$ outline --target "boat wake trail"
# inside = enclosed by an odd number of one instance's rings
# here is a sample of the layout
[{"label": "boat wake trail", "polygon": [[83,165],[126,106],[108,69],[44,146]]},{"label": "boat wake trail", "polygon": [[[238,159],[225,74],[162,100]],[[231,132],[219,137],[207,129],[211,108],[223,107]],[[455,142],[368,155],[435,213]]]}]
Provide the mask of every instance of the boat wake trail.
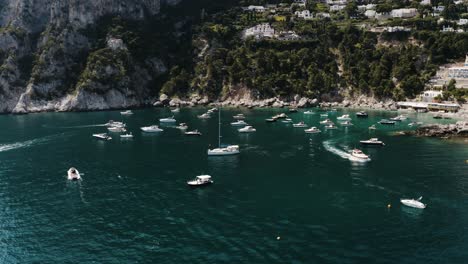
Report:
[{"label": "boat wake trail", "polygon": [[46,143],[59,136],[64,135],[62,134],[58,134],[56,135],[48,136],[40,138],[24,141],[22,142],[18,142],[7,144],[0,144],[0,152],[3,152],[17,149],[26,148]]},{"label": "boat wake trail", "polygon": [[324,141],[323,144],[324,148],[328,151],[333,153],[339,156],[344,159],[347,159],[354,162],[366,162],[370,160],[365,160],[357,158],[353,156],[347,152],[336,147],[332,145],[332,142],[328,141]]},{"label": "boat wake trail", "polygon": [[76,126],[60,127],[55,127],[58,128],[66,129],[83,128],[100,127],[103,127],[107,125],[108,124],[96,124],[92,125],[84,125]]}]

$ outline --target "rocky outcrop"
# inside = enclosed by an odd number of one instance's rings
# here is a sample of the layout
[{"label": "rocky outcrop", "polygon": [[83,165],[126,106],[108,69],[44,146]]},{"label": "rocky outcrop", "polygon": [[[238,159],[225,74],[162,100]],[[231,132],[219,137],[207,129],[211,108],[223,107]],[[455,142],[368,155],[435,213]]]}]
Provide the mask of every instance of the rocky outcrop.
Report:
[{"label": "rocky outcrop", "polygon": [[414,131],[408,132],[417,136],[432,137],[439,137],[443,138],[450,137],[468,137],[468,121],[459,121],[455,124],[447,124],[449,125],[435,124],[425,125],[420,127]]}]

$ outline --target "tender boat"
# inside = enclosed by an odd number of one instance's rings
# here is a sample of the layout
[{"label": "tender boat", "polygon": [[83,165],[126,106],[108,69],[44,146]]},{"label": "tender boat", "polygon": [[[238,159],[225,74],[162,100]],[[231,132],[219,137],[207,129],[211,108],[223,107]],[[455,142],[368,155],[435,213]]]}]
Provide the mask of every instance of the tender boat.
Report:
[{"label": "tender boat", "polygon": [[362,140],[359,142],[363,145],[369,145],[384,146],[385,144],[381,141],[378,140],[378,138],[372,138],[368,140]]},{"label": "tender boat", "polygon": [[180,112],[180,108],[174,108],[176,109],[171,109],[171,112],[174,113],[179,113]]},{"label": "tender boat", "polygon": [[237,130],[241,133],[249,133],[254,132],[257,130],[251,126],[246,126],[240,129]]},{"label": "tender boat", "polygon": [[311,133],[311,134],[315,133],[319,133],[321,132],[318,128],[314,127],[312,127],[308,129],[303,130],[306,132],[304,133]]},{"label": "tender boat", "polygon": [[291,118],[287,118],[283,120],[280,122],[287,123],[292,123],[292,119]]},{"label": "tender boat", "polygon": [[368,161],[370,160],[369,156],[363,153],[361,150],[357,149],[353,149],[351,153],[351,157],[352,156],[358,159]]},{"label": "tender boat", "polygon": [[345,122],[341,122],[340,125],[345,126],[353,126],[353,124],[349,121],[343,121]]},{"label": "tender boat", "polygon": [[326,119],[323,121],[321,121],[318,123],[328,125],[329,124],[333,124],[333,123],[330,119]]},{"label": "tender boat", "polygon": [[100,133],[98,134],[93,134],[92,136],[95,138],[103,140],[110,140],[113,138],[111,137],[105,133]]},{"label": "tender boat", "polygon": [[336,129],[339,127],[335,126],[332,122],[331,124],[326,125],[324,128],[328,130],[331,130]]},{"label": "tender boat", "polygon": [[198,118],[203,119],[207,119],[211,118],[210,114],[209,113],[205,113],[201,115],[198,115]]},{"label": "tender boat", "polygon": [[213,180],[212,180],[210,175],[201,175],[199,176],[195,176],[197,177],[193,180],[186,183],[190,186],[199,186],[208,185],[213,183]]},{"label": "tender boat", "polygon": [[185,123],[181,123],[177,126],[176,127],[177,129],[184,130],[188,129],[188,125]]},{"label": "tender boat", "polygon": [[108,131],[118,133],[126,132],[126,129],[124,127],[110,126],[112,127],[108,127]]},{"label": "tender boat", "polygon": [[350,121],[351,119],[349,115],[347,114],[341,116],[336,118],[338,119],[336,120],[343,121]]},{"label": "tender boat", "polygon": [[124,134],[120,135],[120,138],[125,139],[132,139],[133,137],[132,133],[127,133],[129,134]]},{"label": "tender boat", "polygon": [[159,119],[160,122],[163,123],[174,123],[176,122],[176,118],[175,120],[173,115],[172,117],[164,118]]},{"label": "tender boat", "polygon": [[72,167],[67,171],[67,176],[68,180],[80,180],[81,178],[79,171],[76,168]]},{"label": "tender boat", "polygon": [[246,117],[242,114],[238,114],[232,117],[235,119],[240,120],[244,120],[245,118]]},{"label": "tender boat", "polygon": [[293,123],[293,127],[298,128],[304,128],[308,126],[302,121],[301,122],[294,124]]},{"label": "tender boat", "polygon": [[233,122],[230,124],[233,126],[244,126],[248,125],[246,122],[242,120],[237,120],[239,121]]},{"label": "tender boat", "polygon": [[220,156],[235,155],[240,153],[239,146],[237,145],[229,145],[225,147],[222,147],[221,144],[221,111],[218,111],[218,120],[219,118],[218,127],[218,148],[210,149],[209,148],[207,152],[208,156]]},{"label": "tender boat", "polygon": [[414,199],[400,199],[401,203],[404,205],[411,207],[422,209],[426,208],[427,205],[421,202],[422,198],[423,197],[421,197],[416,200]]},{"label": "tender boat", "polygon": [[314,114],[314,112],[310,110],[304,112],[305,115],[309,115]]},{"label": "tender boat", "polygon": [[142,127],[141,126],[141,130],[144,132],[152,133],[153,132],[161,132],[164,130],[160,128],[156,125],[150,125],[152,126]]},{"label": "tender boat", "polygon": [[361,112],[357,112],[356,115],[357,117],[364,118],[368,117],[368,113],[367,113],[363,111],[359,111]]},{"label": "tender boat", "polygon": [[131,110],[127,110],[119,113],[122,115],[133,115],[133,112]]},{"label": "tender boat", "polygon": [[372,125],[367,129],[372,130],[376,130],[377,129],[375,125]]},{"label": "tender boat", "polygon": [[197,130],[192,130],[194,131],[189,131],[185,132],[185,135],[194,136],[200,136],[203,134]]},{"label": "tender boat", "polygon": [[380,123],[378,124],[385,125],[395,125],[396,121],[392,121],[387,119],[383,119],[377,123]]}]

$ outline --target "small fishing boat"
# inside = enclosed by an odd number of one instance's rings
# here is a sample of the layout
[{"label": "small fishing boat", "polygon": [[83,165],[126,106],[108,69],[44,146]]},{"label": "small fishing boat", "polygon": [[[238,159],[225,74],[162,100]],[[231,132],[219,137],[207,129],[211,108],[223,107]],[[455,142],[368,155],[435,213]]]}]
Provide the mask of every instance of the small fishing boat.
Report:
[{"label": "small fishing boat", "polygon": [[244,126],[248,125],[246,122],[242,120],[237,120],[239,121],[233,122],[230,124],[233,126]]},{"label": "small fishing boat", "polygon": [[189,131],[185,132],[185,135],[192,136],[200,136],[203,134],[197,130],[192,130],[194,131]]},{"label": "small fishing boat", "polygon": [[129,134],[124,134],[120,135],[120,138],[125,139],[133,139],[133,137],[132,133],[127,133]]},{"label": "small fishing boat", "polygon": [[126,132],[126,129],[124,127],[112,126],[107,128],[108,130],[108,131],[117,133],[121,133]]},{"label": "small fishing boat", "polygon": [[287,118],[283,120],[280,122],[287,123],[292,123],[292,119],[291,118]]},{"label": "small fishing boat", "polygon": [[333,130],[339,128],[332,123],[327,125],[324,127],[324,128],[328,130]]},{"label": "small fishing boat", "polygon": [[361,150],[357,149],[353,149],[351,153],[351,156],[360,160],[366,161],[370,160],[369,156],[363,153]]},{"label": "small fishing boat", "polygon": [[365,118],[368,117],[368,113],[367,113],[363,111],[360,111],[356,113],[356,116],[361,118]]},{"label": "small fishing boat", "polygon": [[376,130],[377,129],[375,125],[372,125],[367,129],[372,130]]},{"label": "small fishing boat", "polygon": [[337,120],[342,121],[350,121],[351,119],[349,115],[347,114],[345,114],[339,117],[337,117]]},{"label": "small fishing boat", "polygon": [[240,129],[238,129],[238,132],[243,133],[249,133],[254,132],[257,130],[251,126],[246,126]]},{"label": "small fishing boat", "polygon": [[177,126],[176,127],[177,129],[184,130],[188,129],[188,125],[185,123],[181,123]]},{"label": "small fishing boat", "polygon": [[310,110],[308,110],[304,112],[305,115],[309,115],[314,114],[314,112]]},{"label": "small fishing boat", "polygon": [[298,128],[304,128],[308,126],[302,121],[301,122],[294,124],[293,123],[293,127]]},{"label": "small fishing boat", "polygon": [[321,132],[320,129],[319,129],[316,127],[312,127],[308,129],[303,130],[306,132],[304,133],[316,134],[314,133],[319,133]]},{"label": "small fishing boat", "polygon": [[343,121],[345,122],[341,122],[340,125],[345,126],[353,126],[353,124],[349,121]]},{"label": "small fishing boat", "polygon": [[235,119],[238,120],[244,120],[245,118],[246,117],[242,114],[238,114],[232,117]]},{"label": "small fishing boat", "polygon": [[174,123],[176,122],[176,118],[175,120],[173,115],[172,117],[164,118],[159,119],[160,122],[163,123]]},{"label": "small fishing boat", "polygon": [[196,187],[197,186],[201,186],[208,185],[213,183],[213,180],[212,180],[210,175],[202,175],[198,176],[195,176],[197,177],[193,180],[187,182],[188,185]]},{"label": "small fishing boat", "polygon": [[171,112],[174,113],[179,113],[180,112],[180,108],[174,108],[176,109],[171,109]]},{"label": "small fishing boat", "polygon": [[205,113],[201,115],[198,115],[198,118],[201,119],[207,119],[211,118],[210,114],[209,113]]},{"label": "small fishing boat", "polygon": [[156,125],[150,125],[152,126],[141,127],[140,129],[144,132],[151,133],[157,132],[161,132],[164,130],[160,128]]},{"label": "small fishing boat", "polygon": [[379,138],[372,138],[368,140],[362,140],[359,142],[363,145],[369,145],[382,146],[386,145],[381,141],[377,139]]},{"label": "small fishing boat", "polygon": [[427,205],[421,202],[422,198],[421,196],[420,198],[416,199],[400,199],[401,203],[404,205],[415,208],[422,209],[426,208]]},{"label": "small fishing boat", "polygon": [[329,119],[325,119],[325,120],[318,122],[321,124],[326,124],[324,125],[333,124],[333,122]]},{"label": "small fishing boat", "polygon": [[71,181],[80,180],[81,178],[79,171],[76,168],[72,167],[67,171],[67,176],[68,180],[73,180]]},{"label": "small fishing boat", "polygon": [[111,137],[105,133],[100,133],[98,134],[92,134],[93,137],[98,139],[105,140],[110,140],[113,138]]},{"label": "small fishing boat", "polygon": [[133,112],[131,110],[127,110],[119,113],[122,115],[133,115]]},{"label": "small fishing boat", "polygon": [[378,122],[379,124],[384,125],[395,125],[396,123],[396,121],[394,121],[386,119],[382,119],[382,120]]}]

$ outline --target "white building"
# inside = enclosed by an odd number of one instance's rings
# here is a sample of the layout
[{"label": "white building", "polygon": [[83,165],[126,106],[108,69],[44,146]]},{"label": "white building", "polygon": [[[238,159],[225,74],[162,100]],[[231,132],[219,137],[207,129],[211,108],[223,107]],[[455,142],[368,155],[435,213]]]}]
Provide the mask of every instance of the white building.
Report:
[{"label": "white building", "polygon": [[422,5],[431,5],[431,1],[429,0],[423,0],[419,3]]},{"label": "white building", "polygon": [[391,16],[394,18],[410,18],[416,16],[418,13],[416,8],[402,8],[400,9],[395,9],[391,11]]},{"label": "white building", "polygon": [[305,7],[306,5],[307,0],[294,0],[294,4],[298,6]]},{"label": "white building", "polygon": [[344,9],[345,7],[345,5],[331,5],[330,7],[330,11],[333,12],[340,11]]},{"label": "white building", "polygon": [[443,28],[441,31],[442,32],[455,32],[454,28],[449,26],[445,27],[444,25]]},{"label": "white building", "polygon": [[297,17],[302,18],[308,20],[308,19],[312,19],[313,17],[313,16],[310,12],[309,10],[305,10],[301,11],[296,11],[295,14]]},{"label": "white building", "polygon": [[244,35],[245,38],[249,37],[253,37],[257,39],[264,38],[273,38],[275,35],[275,30],[267,23],[263,23],[250,28],[246,29]]},{"label": "white building", "polygon": [[468,55],[466,55],[466,57],[464,65],[460,67],[452,67],[448,69],[447,77],[453,79],[454,79],[457,81],[468,81]]},{"label": "white building", "polygon": [[265,10],[265,7],[261,6],[257,6],[251,5],[247,7],[247,10],[251,11],[260,12],[265,12],[266,8]]},{"label": "white building", "polygon": [[433,6],[433,11],[437,13],[440,13],[444,11],[445,10],[445,6],[435,6],[434,8]]},{"label": "white building", "polygon": [[375,18],[377,13],[376,12],[375,10],[369,10],[365,11],[364,15],[369,18]]},{"label": "white building", "polygon": [[328,0],[325,2],[329,5],[345,5],[347,4],[347,0]]},{"label": "white building", "polygon": [[468,19],[459,19],[459,22],[458,20],[457,25],[467,25],[468,23]]},{"label": "white building", "polygon": [[411,30],[411,28],[400,26],[395,26],[393,27],[386,27],[382,30],[384,31],[391,32],[410,32]]},{"label": "white building", "polygon": [[421,95],[421,100],[424,102],[433,102],[435,97],[440,96],[442,96],[442,91],[434,90],[426,90],[428,91],[423,91]]}]

